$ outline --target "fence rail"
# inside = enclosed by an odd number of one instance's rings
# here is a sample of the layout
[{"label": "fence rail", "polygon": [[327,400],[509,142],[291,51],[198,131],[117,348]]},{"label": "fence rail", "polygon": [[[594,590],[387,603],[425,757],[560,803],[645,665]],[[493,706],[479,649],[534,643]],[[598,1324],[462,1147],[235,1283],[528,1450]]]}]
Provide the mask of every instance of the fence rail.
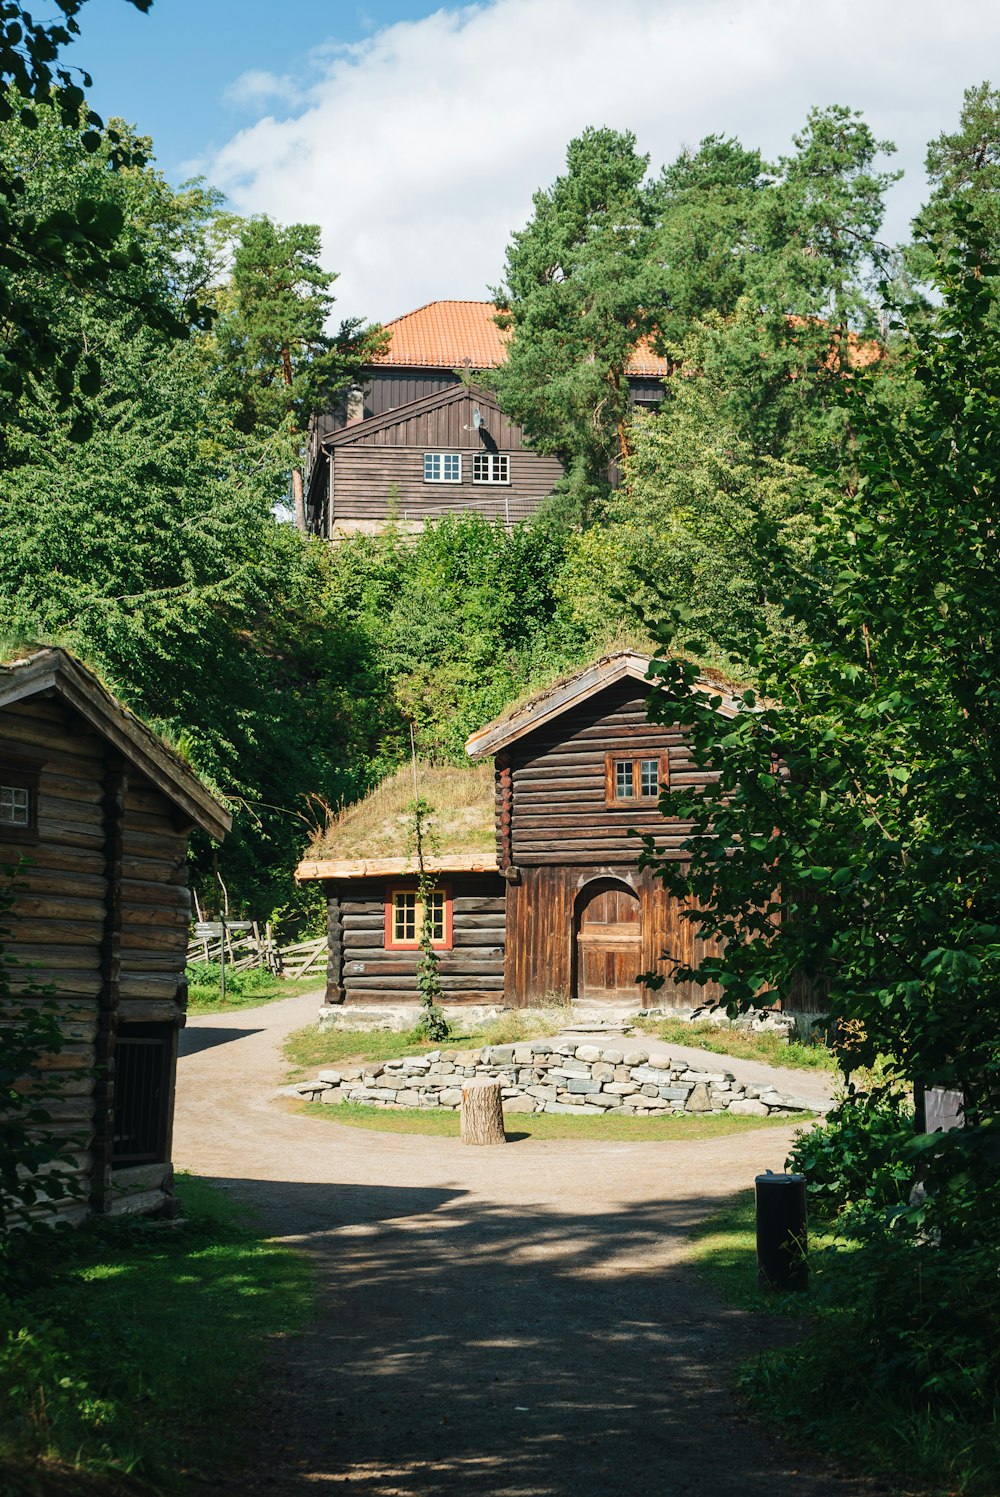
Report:
[{"label": "fence rail", "polygon": [[203,962],[221,963],[224,943],[226,970],[239,972],[255,968],[264,968],[285,979],[294,979],[314,973],[318,976],[327,952],[326,936],[279,947],[274,939],[270,922],[266,923],[262,930],[257,922],[249,922],[249,929],[231,930],[209,937],[192,938],[188,945],[187,960],[188,964]]}]

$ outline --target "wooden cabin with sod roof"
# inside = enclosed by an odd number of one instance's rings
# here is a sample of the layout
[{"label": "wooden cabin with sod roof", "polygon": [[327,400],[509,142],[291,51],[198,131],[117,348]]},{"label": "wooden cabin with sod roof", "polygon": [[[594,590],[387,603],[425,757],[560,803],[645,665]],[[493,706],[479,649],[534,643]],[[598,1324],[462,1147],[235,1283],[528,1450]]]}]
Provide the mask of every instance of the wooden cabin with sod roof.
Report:
[{"label": "wooden cabin with sod roof", "polygon": [[424,867],[437,880],[432,909],[424,910],[419,899],[413,811],[414,793],[411,767],[398,771],[363,800],[339,814],[315,840],[296,872],[298,880],[321,882],[326,896],[329,950],[326,1005],[406,1005],[418,1002],[416,975],[421,928],[425,920],[431,921],[445,1002],[452,1004],[494,1006],[503,1002],[505,884],[497,868],[492,767],[436,767],[420,765],[417,780],[420,798],[431,807],[426,824]]},{"label": "wooden cabin with sod roof", "polygon": [[[657,802],[662,785],[693,780],[696,772],[683,728],[658,726],[647,721],[648,657],[625,651],[603,659],[543,690],[470,737],[466,751],[482,764],[473,774],[449,769],[426,772],[420,792],[440,810],[442,846],[429,866],[441,875],[440,904],[433,914],[441,932],[442,972],[447,1000],[470,1004],[502,1001],[507,1008],[572,1002],[630,1008],[666,1004],[691,1009],[720,997],[719,990],[674,982],[674,962],[693,963],[706,949],[696,926],[653,874],[639,867],[640,843],[629,832],[652,833],[667,856],[680,856],[687,825],[663,818]],[[297,876],[324,881],[328,896],[331,952],[327,1003],[373,1004],[415,1000],[415,945],[411,915],[416,868],[404,845],[405,809],[414,799],[407,771],[346,813],[302,863]],[[664,976],[664,986],[653,993],[637,977],[650,971]],[[726,716],[736,712],[735,699],[713,683]],[[475,802],[475,829],[457,819]]]},{"label": "wooden cabin with sod roof", "polygon": [[66,650],[46,648],[0,664],[0,873],[16,895],[3,935],[14,1008],[24,987],[48,992],[66,1042],[46,1063],[54,1092],[45,1102],[53,1131],[73,1142],[72,1170],[79,1192],[60,1210],[67,1215],[172,1209],[171,1137],[178,1033],[186,1011],[185,965],[190,919],[187,861],[188,836],[196,826],[218,840],[230,829],[231,817],[182,758],[117,700],[91,671]]}]

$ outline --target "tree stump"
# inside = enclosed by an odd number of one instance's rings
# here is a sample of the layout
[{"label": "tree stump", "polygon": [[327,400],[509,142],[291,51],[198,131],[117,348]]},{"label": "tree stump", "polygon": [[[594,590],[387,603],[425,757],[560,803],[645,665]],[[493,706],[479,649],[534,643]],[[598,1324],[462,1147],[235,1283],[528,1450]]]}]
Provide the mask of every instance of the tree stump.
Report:
[{"label": "tree stump", "polygon": [[472,1080],[463,1083],[461,1111],[461,1142],[473,1145],[487,1145],[504,1144],[506,1140],[503,1118],[501,1086],[499,1082]]}]

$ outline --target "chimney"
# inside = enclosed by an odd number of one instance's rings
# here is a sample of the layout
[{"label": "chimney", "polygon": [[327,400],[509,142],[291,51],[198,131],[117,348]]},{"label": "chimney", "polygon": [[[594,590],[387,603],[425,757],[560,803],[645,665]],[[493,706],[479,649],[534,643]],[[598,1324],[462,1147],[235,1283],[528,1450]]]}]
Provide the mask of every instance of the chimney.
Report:
[{"label": "chimney", "polygon": [[345,401],[345,426],[356,424],[364,419],[364,392],[362,387],[355,382],[347,390]]}]

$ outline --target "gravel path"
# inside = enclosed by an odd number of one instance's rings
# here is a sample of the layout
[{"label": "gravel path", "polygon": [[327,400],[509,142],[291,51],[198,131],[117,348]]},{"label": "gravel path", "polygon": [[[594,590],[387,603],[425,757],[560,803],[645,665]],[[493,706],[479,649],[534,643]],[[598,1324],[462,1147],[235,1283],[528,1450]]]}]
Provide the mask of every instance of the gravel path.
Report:
[{"label": "gravel path", "polygon": [[266,1400],[257,1412],[246,1467],[225,1492],[300,1497],[341,1484],[370,1497],[647,1497],[651,1491],[708,1497],[848,1497],[879,1488],[802,1462],[779,1438],[738,1414],[726,1384],[737,1363],[782,1335],[782,1329],[718,1304],[683,1264],[683,1243],[691,1226],[765,1167],[780,1169],[793,1129],[772,1129],[704,1141],[625,1143],[523,1140],[499,1149],[472,1150],[451,1139],[363,1131],[299,1114],[272,1095],[282,1076],[280,1039],[313,1017],[318,999],[309,996],[233,1014],[192,1019],[182,1041],[174,1156],[178,1165],[208,1177],[255,1206],[269,1230],[308,1252],[318,1268],[319,1304],[314,1326],[277,1347]]}]

